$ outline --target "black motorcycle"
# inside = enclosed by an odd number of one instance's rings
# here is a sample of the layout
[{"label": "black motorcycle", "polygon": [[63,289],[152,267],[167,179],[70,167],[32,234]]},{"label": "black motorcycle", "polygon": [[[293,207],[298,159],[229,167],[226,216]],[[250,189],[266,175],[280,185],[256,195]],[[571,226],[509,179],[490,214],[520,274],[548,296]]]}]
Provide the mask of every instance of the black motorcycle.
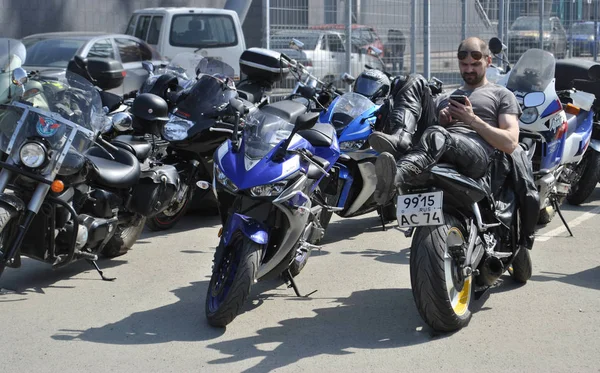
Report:
[{"label": "black motorcycle", "polygon": [[[0,105],[0,169],[0,275],[8,267],[21,267],[21,255],[51,264],[56,269],[80,259],[88,260],[106,280],[95,262],[99,255],[112,257],[124,254],[135,242],[143,229],[145,218],[159,212],[167,205],[177,189],[178,175],[173,167],[161,165],[141,169],[139,161],[131,152],[116,147],[102,139],[100,133],[108,124],[99,91],[89,81],[68,70],[63,78],[28,77],[15,71],[14,75],[24,87],[24,95],[9,105]],[[124,78],[110,73],[113,61],[94,60],[89,62],[96,75],[97,87],[108,89],[120,84]]]},{"label": "black motorcycle", "polygon": [[[471,318],[471,304],[474,297],[478,297],[496,282],[507,269],[515,281],[524,283],[531,277],[532,265],[524,227],[532,221],[526,210],[534,211],[533,226],[538,217],[535,208],[522,202],[521,195],[526,192],[518,189],[515,163],[510,156],[497,152],[488,175],[477,180],[461,175],[452,165],[440,164],[399,188],[397,203],[397,216],[399,227],[408,228],[405,234],[412,237],[410,260],[410,269],[412,292],[420,315],[429,326],[438,331],[454,331],[465,326]],[[529,162],[523,151],[522,164]]]}]

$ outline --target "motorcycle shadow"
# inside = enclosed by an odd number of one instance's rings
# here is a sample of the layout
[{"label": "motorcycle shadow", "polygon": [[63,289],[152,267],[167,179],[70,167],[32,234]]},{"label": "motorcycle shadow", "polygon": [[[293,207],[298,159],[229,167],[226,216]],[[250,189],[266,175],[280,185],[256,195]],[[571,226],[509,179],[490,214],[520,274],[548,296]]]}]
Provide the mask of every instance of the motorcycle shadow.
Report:
[{"label": "motorcycle shadow", "polygon": [[[66,289],[75,288],[75,286],[62,285],[60,286],[54,285],[56,282],[68,280],[93,280],[102,281],[102,280],[93,267],[88,263],[82,260],[70,264],[63,268],[58,269],[54,269],[48,264],[31,259],[22,257],[22,267],[17,269],[7,268],[0,279],[0,289],[7,290],[9,294],[16,294],[23,295],[29,293],[45,294],[44,289],[51,288],[62,288]],[[113,268],[128,263],[125,257],[122,259],[118,258],[108,259],[101,259],[96,262],[102,270]],[[78,278],[77,276],[84,273],[91,273],[92,278]],[[105,272],[108,277],[111,274]],[[4,301],[0,298],[0,302]]]},{"label": "motorcycle shadow", "polygon": [[147,243],[146,239],[174,234],[181,233],[203,228],[215,228],[217,229],[221,227],[221,222],[219,216],[212,215],[208,215],[201,213],[195,213],[194,212],[186,214],[173,228],[160,231],[153,231],[146,227],[145,227],[136,244],[141,243]]},{"label": "motorcycle shadow", "polygon": [[121,345],[139,345],[165,343],[176,341],[202,341],[216,338],[224,334],[224,329],[212,328],[205,322],[203,296],[207,293],[208,281],[193,282],[188,286],[170,291],[178,297],[179,301],[156,308],[133,313],[121,320],[99,327],[93,327],[86,330],[74,330],[62,329],[56,334],[51,337],[55,340],[66,341],[83,341],[106,344]]},{"label": "motorcycle shadow", "polygon": [[[331,298],[332,306],[314,309],[316,316],[297,318],[280,321],[278,326],[259,329],[254,336],[215,343],[207,346],[230,356],[208,362],[211,364],[227,364],[257,358],[262,358],[258,364],[244,371],[248,373],[271,371],[294,364],[301,360],[321,355],[342,355],[353,354],[347,349],[385,349],[411,346],[428,342],[435,338],[444,336],[433,336],[420,318],[415,307],[410,289],[373,289],[353,292],[348,298]],[[259,346],[271,343],[278,346],[271,351],[266,351]]]},{"label": "motorcycle shadow", "polygon": [[594,290],[600,290],[600,266],[596,266],[596,267],[572,274],[549,272],[539,272],[544,275],[535,275],[531,277],[531,281],[541,282],[556,281],[571,285],[587,288]]},{"label": "motorcycle shadow", "polygon": [[351,240],[364,233],[378,232],[385,233],[394,230],[394,222],[386,222],[386,231],[383,231],[380,218],[376,213],[352,218],[338,218],[330,222],[321,244],[329,244],[344,240]]},{"label": "motorcycle shadow", "polygon": [[410,265],[410,246],[399,251],[369,249],[362,251],[357,252],[355,251],[347,251],[341,252],[341,254],[348,255],[359,255],[363,257],[372,258],[377,261],[390,264],[397,264]]}]

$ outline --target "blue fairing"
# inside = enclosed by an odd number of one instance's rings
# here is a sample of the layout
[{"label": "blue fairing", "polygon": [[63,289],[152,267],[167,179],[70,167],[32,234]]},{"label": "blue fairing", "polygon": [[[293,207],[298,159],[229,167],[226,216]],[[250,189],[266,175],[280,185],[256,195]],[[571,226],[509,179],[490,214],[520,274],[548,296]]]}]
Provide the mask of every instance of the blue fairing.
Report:
[{"label": "blue fairing", "polygon": [[552,140],[553,141],[543,143],[542,155],[541,164],[541,169],[551,169],[559,164],[564,150],[564,146],[566,137],[566,132],[560,139]]},{"label": "blue fairing", "polygon": [[366,111],[361,115],[357,117],[345,127],[340,135],[339,142],[353,141],[367,139],[372,132],[372,127],[375,123],[376,119],[375,114],[379,107],[376,106]]},{"label": "blue fairing", "polygon": [[592,134],[593,126],[593,112],[586,112],[582,111],[580,115],[585,115],[585,119],[583,121],[578,127],[574,133],[583,134],[581,143],[580,143],[578,151],[576,155],[582,154],[585,150],[588,144]]},{"label": "blue fairing", "polygon": [[250,217],[236,213],[234,213],[228,221],[225,227],[223,235],[223,239],[225,246],[227,246],[235,232],[239,231],[252,241],[260,245],[266,244],[268,241],[268,231],[261,223]]}]

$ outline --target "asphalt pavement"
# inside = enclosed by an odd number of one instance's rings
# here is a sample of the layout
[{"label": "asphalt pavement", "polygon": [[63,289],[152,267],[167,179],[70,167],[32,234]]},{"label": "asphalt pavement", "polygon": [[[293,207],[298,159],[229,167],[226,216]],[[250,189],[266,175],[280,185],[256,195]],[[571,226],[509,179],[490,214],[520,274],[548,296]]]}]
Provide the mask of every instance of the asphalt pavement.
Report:
[{"label": "asphalt pavement", "polygon": [[569,237],[557,216],[548,226],[540,228],[532,254],[534,273],[528,284],[520,286],[504,275],[500,283],[473,304],[474,317],[466,328],[453,334],[437,334],[424,325],[413,303],[409,273],[409,240],[390,223],[386,232],[382,232],[376,214],[346,220],[334,217],[321,251],[315,252],[297,279],[302,294],[318,290],[308,298],[298,298],[280,281],[257,282],[241,314],[225,329],[212,328],[205,322],[204,303],[219,226],[217,217],[190,215],[171,232],[145,232],[132,251],[120,258],[98,262],[107,275],[118,279],[105,283],[85,261],[54,272],[47,265],[24,258],[22,269],[8,269],[0,280],[0,311],[4,318],[0,331],[4,372],[425,372],[596,372],[600,371],[600,228],[600,189],[596,190],[590,202],[578,207],[563,205],[563,213],[571,225],[575,237]]}]

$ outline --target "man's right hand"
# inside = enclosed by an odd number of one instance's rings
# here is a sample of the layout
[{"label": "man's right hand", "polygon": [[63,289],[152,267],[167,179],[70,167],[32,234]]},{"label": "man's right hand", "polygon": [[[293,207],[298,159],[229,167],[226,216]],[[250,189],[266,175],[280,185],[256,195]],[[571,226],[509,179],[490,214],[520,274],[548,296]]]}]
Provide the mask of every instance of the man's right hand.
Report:
[{"label": "man's right hand", "polygon": [[448,108],[445,108],[439,111],[439,124],[442,126],[446,126],[452,123],[454,120],[451,115]]}]

